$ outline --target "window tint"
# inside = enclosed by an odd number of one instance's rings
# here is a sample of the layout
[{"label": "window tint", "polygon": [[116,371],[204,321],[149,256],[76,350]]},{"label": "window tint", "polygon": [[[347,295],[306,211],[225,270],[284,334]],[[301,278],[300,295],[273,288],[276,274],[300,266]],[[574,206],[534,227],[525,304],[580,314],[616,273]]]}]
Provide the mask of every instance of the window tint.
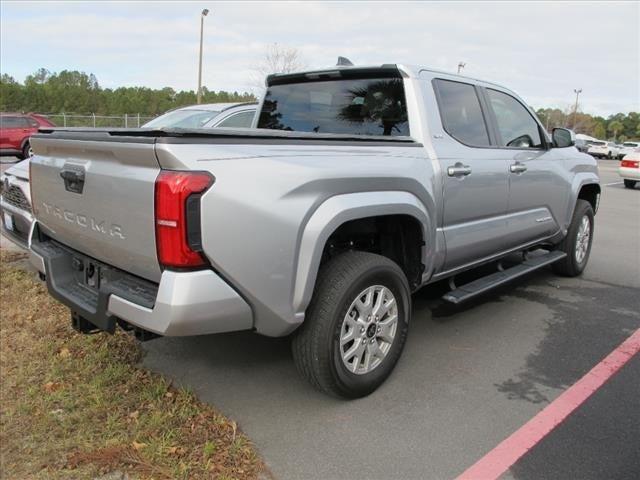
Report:
[{"label": "window tint", "polygon": [[486,125],[474,85],[444,80],[436,80],[441,115],[445,130],[452,136],[464,144],[475,146],[486,146],[490,144]]},{"label": "window tint", "polygon": [[40,126],[38,122],[35,120],[31,118],[26,118],[26,121],[30,127],[38,127]]},{"label": "window tint", "polygon": [[273,85],[268,88],[258,122],[258,128],[274,129],[306,132],[368,135],[409,136],[409,129],[404,88],[401,78],[387,78],[348,79]]},{"label": "window tint", "polygon": [[225,119],[215,126],[217,127],[238,128],[250,128],[256,111],[250,110],[252,111],[241,112],[230,116]]},{"label": "window tint", "polygon": [[518,101],[510,95],[491,89],[487,89],[488,98],[496,118],[498,130],[501,136],[501,146],[519,148],[542,148],[542,143],[539,129],[537,123],[525,107]]},{"label": "window tint", "polygon": [[26,128],[28,125],[26,121],[22,117],[12,116],[2,116],[0,119],[0,128]]}]

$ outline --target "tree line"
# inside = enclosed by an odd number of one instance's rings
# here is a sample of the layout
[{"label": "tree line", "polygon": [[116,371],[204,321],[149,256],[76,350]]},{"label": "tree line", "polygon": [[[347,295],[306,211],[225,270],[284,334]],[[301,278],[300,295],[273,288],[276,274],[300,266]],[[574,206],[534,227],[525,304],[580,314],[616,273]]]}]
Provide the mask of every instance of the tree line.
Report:
[{"label": "tree line", "polygon": [[[33,74],[26,77],[24,83],[17,82],[14,78],[5,73],[0,78],[0,111],[35,112],[47,114],[72,113],[80,114],[117,115],[136,113],[146,116],[155,116],[171,109],[196,103],[196,91],[177,91],[169,87],[158,89],[138,87],[101,88],[95,75],[77,71],[51,72],[45,69],[40,69]],[[252,93],[242,92],[211,91],[203,87],[203,103],[232,102],[248,102],[257,100]]]},{"label": "tree line", "polygon": [[[158,89],[139,87],[101,88],[95,75],[77,71],[64,70],[60,72],[51,72],[43,68],[26,77],[24,83],[18,82],[6,73],[0,77],[0,111],[11,111],[34,112],[53,114],[68,113],[106,115],[119,115],[135,113],[146,116],[155,116],[171,109],[196,103],[196,91],[177,91],[169,87]],[[564,111],[558,108],[542,108],[537,110],[537,115],[548,130],[558,126],[571,128],[578,133],[582,133],[601,139],[621,141],[640,138],[640,116],[639,112],[619,113],[605,118],[570,109]],[[210,91],[203,87],[203,103],[256,101],[255,95],[247,92]],[[286,67],[278,64],[282,62],[279,57],[275,60],[279,66],[267,65],[280,71],[290,70]]]},{"label": "tree line", "polygon": [[573,109],[563,110],[556,108],[545,108],[536,110],[537,115],[548,131],[555,127],[564,127],[573,129],[577,133],[582,133],[603,140],[622,142],[634,139],[640,139],[640,113],[636,112],[631,112],[627,114],[621,113],[611,115],[606,118],[599,116],[594,116],[578,111],[576,113]]}]

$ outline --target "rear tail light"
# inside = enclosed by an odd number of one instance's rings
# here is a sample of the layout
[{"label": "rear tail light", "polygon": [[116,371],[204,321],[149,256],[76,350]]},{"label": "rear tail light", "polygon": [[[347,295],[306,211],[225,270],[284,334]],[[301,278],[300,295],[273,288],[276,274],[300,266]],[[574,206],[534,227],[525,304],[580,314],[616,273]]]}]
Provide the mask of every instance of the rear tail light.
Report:
[{"label": "rear tail light", "polygon": [[622,160],[621,163],[621,167],[628,168],[640,168],[640,161],[624,160]]},{"label": "rear tail light", "polygon": [[162,170],[155,181],[155,222],[157,253],[160,264],[165,267],[186,268],[203,267],[207,262],[201,253],[202,249],[200,233],[200,197],[214,182],[214,177],[206,172],[194,172]]}]

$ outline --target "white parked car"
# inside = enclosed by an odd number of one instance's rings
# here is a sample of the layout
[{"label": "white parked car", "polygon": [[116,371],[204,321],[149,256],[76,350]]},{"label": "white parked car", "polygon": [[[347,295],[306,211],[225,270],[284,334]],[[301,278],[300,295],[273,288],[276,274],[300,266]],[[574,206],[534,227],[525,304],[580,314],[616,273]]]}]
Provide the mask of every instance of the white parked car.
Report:
[{"label": "white parked car", "polygon": [[640,148],[640,142],[631,141],[629,142],[624,142],[619,150],[619,158],[623,159],[625,155],[633,153],[635,149]]},{"label": "white parked car", "polygon": [[0,204],[1,228],[4,235],[22,248],[28,249],[28,240],[30,237],[33,221],[30,192],[29,183],[29,158],[19,162],[7,169],[0,177]]},{"label": "white parked car", "polygon": [[619,157],[619,150],[615,143],[611,142],[599,141],[593,141],[588,149],[588,153],[593,156],[599,158],[608,158],[610,159]]},{"label": "white parked car", "polygon": [[626,154],[624,158],[620,163],[619,172],[624,181],[624,187],[632,189],[636,186],[636,182],[640,182],[640,147],[634,149],[631,153]]}]

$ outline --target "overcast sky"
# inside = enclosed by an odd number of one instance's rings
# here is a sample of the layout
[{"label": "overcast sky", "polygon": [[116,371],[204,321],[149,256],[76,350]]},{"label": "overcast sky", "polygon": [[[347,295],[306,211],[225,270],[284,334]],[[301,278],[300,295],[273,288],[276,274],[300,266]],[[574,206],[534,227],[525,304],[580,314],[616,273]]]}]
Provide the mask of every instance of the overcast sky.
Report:
[{"label": "overcast sky", "polygon": [[403,63],[424,65],[455,72],[459,60],[465,62],[467,75],[501,83],[515,90],[536,108],[550,106],[568,107],[574,100],[573,88],[582,88],[581,111],[603,115],[640,110],[640,2],[440,2],[290,2],[77,2],[1,2],[0,70],[19,80],[41,67],[54,71],[68,69],[94,73],[103,87],[142,86],[195,90],[197,83],[197,61],[200,11],[205,8],[212,10],[205,22],[203,84],[210,89],[250,90],[252,66],[264,55],[265,46],[273,42],[298,48],[309,68],[333,66],[339,54],[359,64]]}]

